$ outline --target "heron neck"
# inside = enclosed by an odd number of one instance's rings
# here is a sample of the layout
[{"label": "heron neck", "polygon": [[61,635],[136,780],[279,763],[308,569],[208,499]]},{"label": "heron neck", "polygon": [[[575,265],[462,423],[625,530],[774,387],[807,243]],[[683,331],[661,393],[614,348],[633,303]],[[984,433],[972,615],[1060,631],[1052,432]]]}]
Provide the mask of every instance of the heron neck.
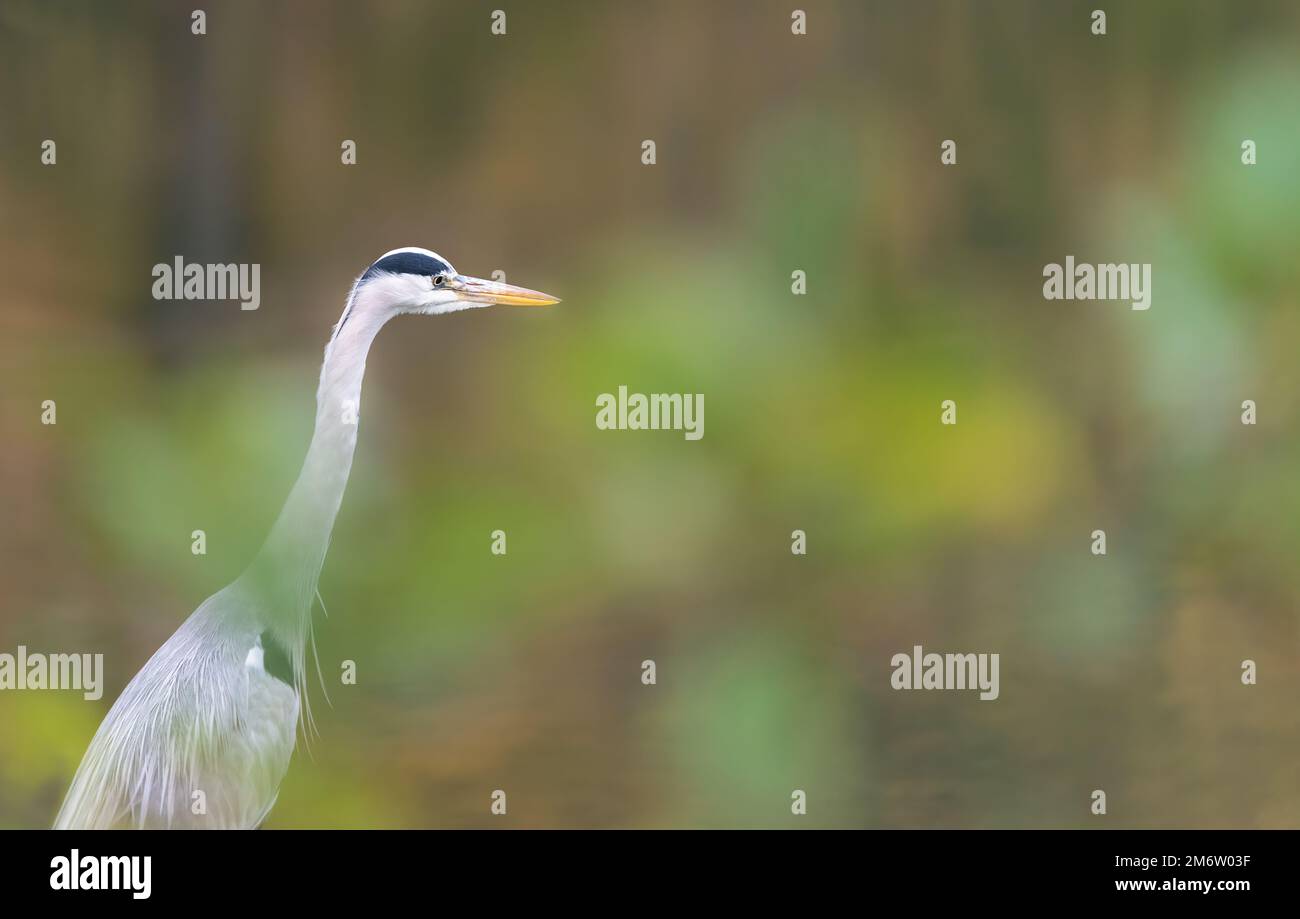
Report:
[{"label": "heron neck", "polygon": [[351,311],[327,347],[318,389],[315,428],[301,472],[279,516],[249,572],[256,588],[267,595],[275,616],[291,620],[283,623],[267,622],[268,626],[289,625],[288,638],[302,633],[294,626],[309,618],[317,583],[351,469],[359,422],[361,392],[368,350],[384,321]]}]

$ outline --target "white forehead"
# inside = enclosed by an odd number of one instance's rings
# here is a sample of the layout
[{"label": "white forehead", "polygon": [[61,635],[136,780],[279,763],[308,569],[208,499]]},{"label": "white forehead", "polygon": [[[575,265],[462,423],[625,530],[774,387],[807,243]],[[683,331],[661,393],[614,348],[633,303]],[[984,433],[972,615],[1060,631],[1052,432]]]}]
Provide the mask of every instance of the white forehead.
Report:
[{"label": "white forehead", "polygon": [[376,263],[391,256],[405,253],[416,254],[431,257],[450,266],[450,262],[435,252],[422,247],[399,247],[385,253],[375,260]]}]

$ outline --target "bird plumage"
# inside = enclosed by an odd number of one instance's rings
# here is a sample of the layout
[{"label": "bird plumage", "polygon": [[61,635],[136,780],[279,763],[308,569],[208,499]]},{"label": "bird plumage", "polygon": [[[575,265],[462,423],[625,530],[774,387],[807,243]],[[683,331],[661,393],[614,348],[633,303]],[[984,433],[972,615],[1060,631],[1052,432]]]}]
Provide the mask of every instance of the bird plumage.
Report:
[{"label": "bird plumage", "polygon": [[270,810],[293,751],[299,711],[299,692],[249,661],[249,651],[258,644],[259,617],[238,582],[213,595],[161,646],[118,698],[93,738],[54,824],[56,828],[236,828],[257,826]]},{"label": "bird plumage", "polygon": [[[381,255],[355,282],[326,347],[321,370],[314,432],[300,475],[258,555],[237,580],[204,601],[131,680],[94,735],[54,824],[56,828],[169,827],[246,828],[258,826],[272,808],[291,756],[300,719],[313,728],[306,692],[306,658],[318,581],[352,465],[367,354],[374,337],[388,320],[401,313],[432,314],[493,304],[546,305],[557,300],[534,291],[457,275],[448,262],[428,250],[408,247]],[[281,665],[287,656],[289,682],[278,678],[280,667],[268,668],[268,650]]]}]

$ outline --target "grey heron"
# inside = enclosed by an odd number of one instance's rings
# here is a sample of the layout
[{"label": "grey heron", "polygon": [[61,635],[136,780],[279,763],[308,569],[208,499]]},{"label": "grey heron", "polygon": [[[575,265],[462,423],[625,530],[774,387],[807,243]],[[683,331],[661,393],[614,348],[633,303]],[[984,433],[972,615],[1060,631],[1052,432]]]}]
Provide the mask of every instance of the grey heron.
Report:
[{"label": "grey heron", "polygon": [[326,347],[319,381],[314,431],[302,469],[263,546],[245,571],[234,581],[204,601],[137,673],[108,712],[86,751],[54,824],[56,828],[170,827],[251,828],[261,824],[273,806],[293,750],[302,711],[311,722],[305,694],[306,657],[318,580],[352,464],[357,432],[357,416],[368,349],[383,324],[400,314],[439,314],[488,305],[546,306],[559,299],[525,288],[459,275],[446,260],[428,250],[414,247],[392,250],[373,262],[354,283]]}]

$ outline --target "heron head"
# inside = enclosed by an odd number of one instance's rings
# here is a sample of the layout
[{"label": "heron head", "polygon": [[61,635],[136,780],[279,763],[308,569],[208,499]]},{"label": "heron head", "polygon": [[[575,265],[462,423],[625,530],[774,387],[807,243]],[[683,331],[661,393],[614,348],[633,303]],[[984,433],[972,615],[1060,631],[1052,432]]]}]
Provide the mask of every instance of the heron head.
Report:
[{"label": "heron head", "polygon": [[559,302],[558,298],[536,291],[499,282],[461,275],[446,260],[427,249],[407,247],[385,253],[371,265],[357,282],[358,295],[362,291],[394,313],[437,314],[492,305],[527,306],[546,306]]}]

